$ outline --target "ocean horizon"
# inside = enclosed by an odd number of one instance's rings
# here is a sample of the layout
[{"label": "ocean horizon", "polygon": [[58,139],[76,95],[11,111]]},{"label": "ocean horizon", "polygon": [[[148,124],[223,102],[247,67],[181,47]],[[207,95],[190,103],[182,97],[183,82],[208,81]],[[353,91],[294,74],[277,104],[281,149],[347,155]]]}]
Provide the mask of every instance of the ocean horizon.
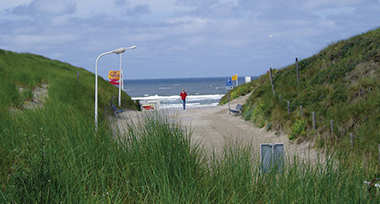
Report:
[{"label": "ocean horizon", "polygon": [[[160,109],[182,109],[182,102],[179,97],[179,96],[183,88],[187,92],[188,96],[186,103],[186,108],[196,108],[213,107],[217,106],[221,98],[227,93],[226,86],[226,79],[229,77],[207,77],[197,78],[194,77],[190,78],[178,78],[156,79],[132,79],[124,80],[124,84],[123,91],[127,93],[134,100],[147,101],[152,100],[156,100],[160,101]],[[238,79],[238,85],[241,85],[245,83],[245,76],[240,76]],[[234,88],[236,85],[236,81],[231,82]],[[253,80],[258,77],[250,77]]]}]

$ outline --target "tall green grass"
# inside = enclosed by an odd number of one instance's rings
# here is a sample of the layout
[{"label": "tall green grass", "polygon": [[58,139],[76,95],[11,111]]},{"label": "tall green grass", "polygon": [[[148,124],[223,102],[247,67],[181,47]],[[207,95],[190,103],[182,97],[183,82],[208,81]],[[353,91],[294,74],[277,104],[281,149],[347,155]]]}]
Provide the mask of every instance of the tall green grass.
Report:
[{"label": "tall green grass", "polygon": [[[35,87],[40,86],[45,82],[48,86],[48,102],[52,102],[56,103],[60,101],[71,106],[84,116],[93,114],[95,91],[95,78],[94,74],[82,68],[75,67],[67,63],[49,59],[42,56],[26,53],[16,53],[0,49],[0,74],[4,80],[0,80],[0,105],[10,107],[8,108],[22,109],[25,100],[30,100],[32,91]],[[118,96],[118,89],[107,81],[99,77],[98,83],[99,109],[99,116],[103,118],[104,107],[108,107],[112,98]],[[131,97],[122,91],[122,100],[121,107],[136,110],[136,106],[135,102],[131,100]],[[25,92],[19,93],[18,88],[24,88]],[[77,73],[79,73],[79,81],[77,78]],[[112,114],[109,110],[107,114]]]},{"label": "tall green grass", "polygon": [[[380,75],[380,28],[331,44],[317,54],[299,61],[300,83],[297,82],[297,73],[295,64],[276,70],[272,70],[276,96],[273,93],[269,73],[263,75],[242,88],[249,87],[252,94],[243,107],[243,117],[247,120],[251,121],[258,127],[270,126],[274,131],[281,131],[291,135],[290,139],[303,141],[307,139],[316,143],[316,148],[329,148],[344,152],[350,149],[350,154],[362,159],[362,163],[369,171],[378,171],[379,163],[377,156],[378,152],[380,119],[380,84],[378,79]],[[351,150],[350,132],[355,135],[354,146]],[[312,117],[314,111],[316,116],[316,129],[314,132]],[[240,96],[239,90],[232,90],[231,95]],[[288,114],[288,100],[290,104],[290,114]],[[300,112],[300,106],[303,106],[303,116]],[[333,133],[331,133],[331,119],[333,123]],[[299,125],[302,120],[302,126]]]},{"label": "tall green grass", "polygon": [[[362,181],[371,179],[359,166],[353,167],[338,165],[333,160],[315,165],[295,159],[290,163],[286,164],[282,173],[270,172],[266,174],[260,173],[260,167],[257,155],[253,154],[253,147],[237,141],[230,142],[225,148],[210,156],[206,153],[201,145],[191,145],[191,131],[184,129],[181,124],[158,114],[145,115],[140,123],[126,123],[128,131],[122,134],[116,130],[111,130],[107,124],[101,122],[96,133],[92,117],[84,118],[74,111],[67,110],[63,115],[53,105],[34,111],[26,111],[21,113],[0,114],[1,143],[0,154],[1,173],[0,180],[1,186],[0,197],[1,203],[153,203],[327,203],[375,203],[380,201],[379,196],[370,197]],[[58,104],[60,109],[64,109],[65,104]]]},{"label": "tall green grass", "polygon": [[[336,158],[315,165],[295,158],[287,158],[283,172],[260,173],[260,163],[252,145],[238,141],[231,141],[221,150],[217,150],[211,155],[207,154],[201,144],[191,145],[191,130],[187,130],[179,123],[169,119],[164,115],[144,115],[141,123],[126,123],[127,132],[117,131],[107,117],[100,118],[96,132],[93,118],[94,76],[84,70],[67,64],[30,54],[18,54],[0,49],[0,73],[6,80],[0,80],[0,203],[7,203],[306,203],[379,203],[380,199],[378,195],[371,197],[363,183],[364,179],[369,181],[379,175],[371,175],[362,163],[363,157],[355,152],[361,150],[357,147],[352,151],[338,151]],[[358,101],[355,93],[362,90],[367,100],[348,107],[331,108],[331,104],[325,109],[336,110],[334,115],[339,119],[346,117],[337,110],[343,110],[354,113],[354,119],[376,121],[377,108],[373,117],[363,118],[361,113],[369,107],[375,108],[378,99],[376,92],[368,93],[369,87],[377,87],[373,80],[359,79],[358,85],[352,85],[349,95],[342,95],[343,87],[329,88],[336,78],[322,75],[311,80],[312,84],[329,84],[312,92],[295,92],[301,90],[294,86],[280,91],[284,99],[293,98],[292,111],[304,100],[295,96],[314,95],[310,107],[325,100],[320,96],[326,93],[332,93],[329,99],[340,98],[332,103],[339,105],[339,100]],[[277,98],[271,96],[271,87],[263,76],[260,80],[236,90],[247,93],[253,88],[252,102],[244,106],[245,115],[260,123],[271,121],[274,127],[279,127],[274,122],[292,127],[292,119],[301,119],[295,112],[288,116],[283,103],[276,103]],[[22,110],[22,105],[26,97],[17,91],[19,87],[29,89],[47,82],[49,97],[43,107],[33,110]],[[107,106],[112,96],[116,95],[117,89],[104,80],[99,80],[100,107]],[[284,71],[275,74],[275,81],[282,81],[295,85],[284,76],[291,77],[291,71]],[[376,127],[370,128],[359,122],[356,128],[368,133],[377,131]],[[345,55],[332,51],[323,56],[334,59]],[[305,70],[311,65],[301,60],[303,69],[303,78],[311,78]],[[303,80],[302,87],[311,91],[310,85]],[[299,124],[293,133],[304,132]],[[76,71],[80,71],[80,82],[76,78]],[[310,116],[310,110],[308,106],[304,116]],[[331,113],[321,108],[318,113]],[[341,162],[350,159],[351,165]],[[377,53],[363,57],[373,56],[376,60]],[[347,69],[340,67],[337,73]],[[346,75],[351,79],[356,74]],[[371,43],[367,46],[377,47]],[[317,68],[311,69],[319,73]],[[308,119],[306,125],[311,126]],[[319,61],[313,58],[309,61]]]}]

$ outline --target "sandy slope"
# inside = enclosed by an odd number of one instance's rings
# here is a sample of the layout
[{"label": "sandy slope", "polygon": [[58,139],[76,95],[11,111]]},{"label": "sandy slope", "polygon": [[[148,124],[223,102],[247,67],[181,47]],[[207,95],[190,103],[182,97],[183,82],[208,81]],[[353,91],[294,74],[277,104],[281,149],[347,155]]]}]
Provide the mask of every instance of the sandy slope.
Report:
[{"label": "sandy slope", "polygon": [[[289,141],[286,134],[281,134],[275,135],[275,131],[271,131],[267,132],[265,128],[258,128],[253,125],[252,122],[246,121],[239,115],[231,114],[228,113],[228,104],[215,107],[184,110],[161,110],[159,111],[166,114],[170,117],[181,122],[185,126],[192,131],[192,142],[201,142],[208,151],[214,148],[217,150],[224,147],[225,143],[232,140],[238,140],[246,144],[249,142],[253,145],[255,153],[260,154],[260,143],[283,143],[285,147],[285,151],[287,155],[292,157],[295,153],[301,158],[312,161],[316,161],[317,159],[318,152],[312,148],[312,144],[308,142],[304,142],[298,145],[297,145],[295,141]],[[143,112],[128,111],[121,114],[118,121],[119,128],[123,130],[127,121],[132,120],[136,120]],[[235,108],[237,104],[244,104],[249,96],[247,95],[237,98],[230,102],[231,109]]]}]

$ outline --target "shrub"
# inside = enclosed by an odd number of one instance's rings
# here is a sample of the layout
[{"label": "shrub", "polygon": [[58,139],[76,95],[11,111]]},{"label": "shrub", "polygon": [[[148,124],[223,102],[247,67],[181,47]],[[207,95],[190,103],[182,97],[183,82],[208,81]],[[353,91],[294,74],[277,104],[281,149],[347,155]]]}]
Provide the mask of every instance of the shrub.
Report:
[{"label": "shrub", "polygon": [[253,110],[251,107],[250,109],[244,112],[243,111],[242,117],[246,120],[244,121],[248,121],[251,120],[252,116]]},{"label": "shrub", "polygon": [[315,144],[315,148],[318,149],[322,148],[324,145],[324,139],[322,138],[320,138],[316,140]]},{"label": "shrub", "polygon": [[297,138],[299,136],[304,136],[306,132],[305,128],[306,128],[307,121],[304,119],[297,119],[293,124],[291,127],[291,132],[288,137],[290,141],[291,140]]},{"label": "shrub", "polygon": [[256,122],[258,117],[262,115],[263,115],[264,107],[264,103],[260,102],[256,105],[256,106],[252,113],[252,115],[254,122]]},{"label": "shrub", "polygon": [[269,122],[266,128],[267,133],[269,130],[271,130],[272,126],[273,125]]}]

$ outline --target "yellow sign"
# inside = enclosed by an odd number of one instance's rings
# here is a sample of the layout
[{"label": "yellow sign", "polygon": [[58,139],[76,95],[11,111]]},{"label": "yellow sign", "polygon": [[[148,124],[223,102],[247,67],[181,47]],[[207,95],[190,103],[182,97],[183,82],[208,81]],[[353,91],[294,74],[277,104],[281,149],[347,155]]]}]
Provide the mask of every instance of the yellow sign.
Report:
[{"label": "yellow sign", "polygon": [[119,80],[120,76],[120,71],[115,71],[111,70],[110,72],[109,70],[108,77],[110,80]]},{"label": "yellow sign", "polygon": [[237,79],[237,73],[235,76],[234,74],[231,78],[232,81],[236,81]]}]

